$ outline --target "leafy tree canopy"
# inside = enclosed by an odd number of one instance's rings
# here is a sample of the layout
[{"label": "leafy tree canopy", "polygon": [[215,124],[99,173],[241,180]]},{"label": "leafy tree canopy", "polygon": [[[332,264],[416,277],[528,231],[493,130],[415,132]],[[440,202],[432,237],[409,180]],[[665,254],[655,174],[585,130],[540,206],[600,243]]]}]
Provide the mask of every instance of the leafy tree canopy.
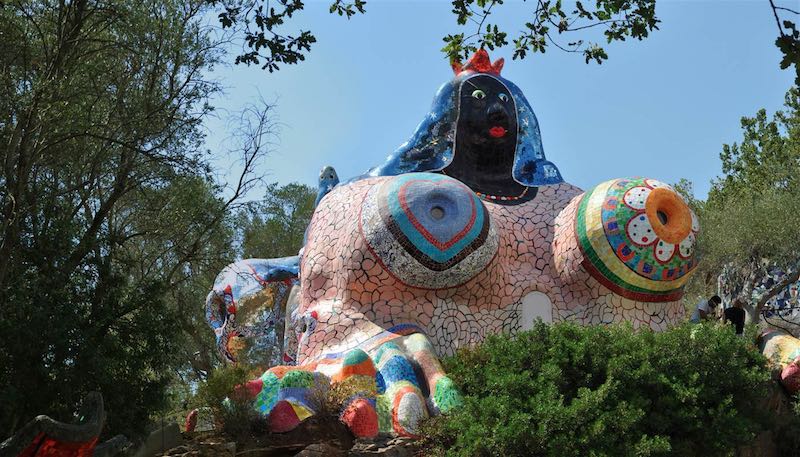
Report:
[{"label": "leafy tree canopy", "polygon": [[[560,38],[578,35],[582,30],[600,28],[607,42],[623,41],[627,38],[645,39],[660,21],[655,14],[655,0],[597,0],[593,6],[576,1],[574,8],[565,8],[560,0],[537,0],[520,34],[513,39],[514,47],[513,58],[523,59],[531,53],[543,53],[551,45],[568,52],[581,53],[587,62],[602,63],[608,56],[604,48],[597,43],[586,42],[580,38],[563,42]],[[278,70],[281,64],[296,64],[304,59],[316,39],[312,32],[301,30],[293,34],[282,32],[288,19],[304,9],[305,5],[301,0],[281,0],[272,4],[263,0],[241,0],[230,2],[207,0],[223,9],[219,16],[222,28],[238,28],[242,33],[245,46],[248,50],[236,57],[236,63],[257,64],[271,72]],[[493,8],[503,4],[503,0],[451,0],[452,9],[458,25],[472,29],[473,33],[458,33],[445,35],[443,52],[452,60],[466,58],[479,47],[497,48],[507,45],[508,34],[488,20]],[[366,0],[351,1],[335,0],[329,5],[329,12],[348,18],[366,11]]]},{"label": "leafy tree canopy", "polygon": [[778,27],[779,35],[775,43],[783,55],[780,65],[781,69],[786,69],[793,65],[796,73],[795,85],[800,86],[800,33],[795,22],[784,18],[787,17],[795,17],[800,14],[800,9],[793,9],[777,5],[774,0],[769,0],[770,5]]},{"label": "leafy tree canopy", "polygon": [[[641,40],[648,37],[649,33],[657,29],[660,21],[655,15],[655,0],[597,0],[593,6],[576,0],[573,8],[565,8],[561,0],[537,0],[530,15],[526,19],[522,32],[513,38],[514,50],[513,59],[523,59],[530,53],[545,53],[550,45],[563,51],[581,53],[587,63],[594,61],[599,64],[608,58],[605,49],[597,43],[588,42],[578,37],[571,39],[566,37],[578,36],[579,32],[594,28],[600,28],[607,42],[624,41],[628,38]],[[503,4],[503,0],[452,0],[453,12],[459,25],[474,29],[473,34],[460,33],[446,36],[443,50],[451,60],[465,59],[480,47],[494,48],[508,45],[507,34],[489,20],[493,8]]]},{"label": "leafy tree canopy", "polygon": [[311,219],[317,191],[306,185],[293,183],[283,186],[273,183],[268,185],[263,200],[251,203],[239,215],[239,228],[242,239],[242,254],[244,258],[273,258],[297,255],[298,251],[303,245],[305,231]]},{"label": "leafy tree canopy", "polygon": [[[530,2],[532,10],[519,27],[522,31],[511,38],[514,48],[513,59],[523,59],[531,54],[544,53],[551,46],[566,52],[581,54],[587,63],[594,61],[599,64],[609,58],[605,48],[587,36],[589,29],[600,30],[606,43],[631,39],[643,40],[658,27],[660,21],[656,15],[656,0],[596,0],[592,2],[575,1],[574,6],[566,7],[561,0],[537,0]],[[206,0],[221,10],[218,17],[222,28],[232,28],[241,32],[246,50],[235,58],[235,63],[256,64],[271,72],[278,70],[281,64],[296,64],[303,60],[317,39],[311,31],[303,30],[290,34],[284,32],[286,22],[305,8],[303,0],[280,0],[271,3],[264,0]],[[467,28],[469,32],[447,34],[443,39],[446,45],[441,49],[451,61],[465,59],[479,47],[494,49],[508,45],[509,34],[489,19],[493,10],[502,7],[504,0],[451,0],[452,11],[459,26]],[[786,18],[800,14],[800,10],[785,7],[768,0],[778,27],[778,36],[775,43],[783,55],[780,66],[783,70],[793,66],[797,74],[796,84],[800,86],[800,33],[795,22]],[[349,19],[357,14],[366,12],[366,0],[333,0],[329,6],[329,12]]]},{"label": "leafy tree canopy", "polygon": [[233,218],[240,198],[253,183],[252,166],[265,153],[266,111],[250,112],[240,151],[246,170],[227,200],[210,174],[207,152],[202,150],[201,121],[211,110],[207,100],[218,88],[202,76],[221,56],[221,47],[201,27],[209,6],[204,0],[112,1],[74,0],[57,2],[0,2],[0,37],[6,45],[0,52],[0,302],[5,304],[0,326],[0,436],[9,435],[40,413],[72,423],[71,415],[88,390],[101,390],[108,412],[107,433],[137,434],[165,402],[165,388],[174,378],[210,370],[212,337],[203,322],[201,304],[214,275],[233,258]]},{"label": "leafy tree canopy", "polygon": [[[242,33],[245,45],[249,50],[235,57],[235,64],[259,65],[271,73],[279,69],[279,64],[296,64],[305,59],[305,54],[311,50],[311,45],[316,42],[316,37],[309,31],[300,30],[295,34],[288,34],[283,31],[286,21],[305,8],[303,0],[279,0],[272,3],[262,0],[235,0],[231,1],[207,0],[211,4],[220,7],[219,20],[222,28],[233,28]],[[347,1],[335,0],[329,5],[329,11],[349,19],[356,14],[365,12],[366,1],[362,0]]]},{"label": "leafy tree canopy", "polygon": [[[800,276],[800,252],[795,241],[800,238],[800,92],[795,87],[786,94],[784,111],[778,111],[771,119],[763,108],[753,117],[742,117],[743,138],[740,143],[725,144],[721,153],[722,175],[713,182],[707,201],[691,201],[701,221],[702,227],[699,243],[703,260],[694,278],[703,284],[699,289],[709,292],[716,289],[718,275],[724,271],[737,285],[737,293],[756,310]],[[753,289],[775,266],[788,273],[783,281],[763,293],[752,296]]]}]

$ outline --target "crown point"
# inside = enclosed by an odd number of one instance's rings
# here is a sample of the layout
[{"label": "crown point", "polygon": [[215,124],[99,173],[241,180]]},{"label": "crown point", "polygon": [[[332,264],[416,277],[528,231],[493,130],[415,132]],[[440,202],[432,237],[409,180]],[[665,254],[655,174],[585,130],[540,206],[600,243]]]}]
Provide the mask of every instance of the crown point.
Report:
[{"label": "crown point", "polygon": [[454,74],[458,75],[463,69],[461,62],[456,59],[452,59],[450,63],[452,68],[454,72]]},{"label": "crown point", "polygon": [[504,58],[499,58],[499,59],[495,61],[492,65],[493,72],[497,75],[499,75],[504,65]]},{"label": "crown point", "polygon": [[462,65],[459,61],[455,60],[451,61],[451,65],[456,75],[462,72],[467,71],[491,74],[499,76],[504,63],[504,59],[500,58],[492,64],[487,51],[483,48],[479,48],[475,53],[468,61],[467,63]]}]

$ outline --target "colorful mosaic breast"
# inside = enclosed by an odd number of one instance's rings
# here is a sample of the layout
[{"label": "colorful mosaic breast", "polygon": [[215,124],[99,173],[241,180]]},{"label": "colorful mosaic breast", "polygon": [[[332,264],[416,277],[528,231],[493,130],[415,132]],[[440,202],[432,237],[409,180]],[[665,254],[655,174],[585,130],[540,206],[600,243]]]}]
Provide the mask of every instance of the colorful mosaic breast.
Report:
[{"label": "colorful mosaic breast", "polygon": [[682,287],[697,264],[694,251],[699,224],[696,217],[680,195],[668,185],[655,180],[644,178],[624,178],[605,182],[585,194],[578,207],[576,226],[576,233],[584,259],[583,264],[593,277],[618,294],[641,301],[666,301],[678,299],[682,294]]},{"label": "colorful mosaic breast", "polygon": [[361,220],[361,231],[371,250],[387,270],[401,281],[412,286],[430,289],[450,287],[466,282],[485,267],[497,251],[497,235],[489,215],[480,199],[465,185],[457,180],[440,174],[424,173],[412,173],[388,179],[372,188],[362,207]]}]

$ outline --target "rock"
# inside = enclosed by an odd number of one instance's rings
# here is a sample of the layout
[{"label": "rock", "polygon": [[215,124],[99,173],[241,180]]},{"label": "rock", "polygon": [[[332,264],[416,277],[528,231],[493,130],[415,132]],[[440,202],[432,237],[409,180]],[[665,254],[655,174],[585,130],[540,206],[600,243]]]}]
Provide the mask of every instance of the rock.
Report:
[{"label": "rock", "polygon": [[168,456],[181,455],[190,451],[190,447],[183,445],[182,445],[175,448],[171,449],[163,454],[164,456]]},{"label": "rock", "polygon": [[157,455],[162,455],[166,451],[177,447],[183,444],[183,439],[181,434],[179,425],[173,422],[161,428],[157,429],[150,434],[145,441],[133,455],[136,457],[153,457]]},{"label": "rock", "polygon": [[214,414],[212,409],[208,407],[202,407],[198,409],[197,419],[195,427],[193,431],[196,432],[206,432],[215,430],[215,419]]},{"label": "rock", "polygon": [[236,457],[236,442],[228,442],[226,443],[199,443],[198,448],[202,457]]},{"label": "rock", "polygon": [[296,455],[296,457],[344,457],[347,455],[345,451],[341,449],[325,443],[315,443],[308,446]]},{"label": "rock", "polygon": [[418,449],[416,443],[412,439],[400,437],[395,437],[383,434],[372,440],[358,440],[349,452],[348,456],[353,457],[367,457],[371,456],[394,457],[413,457]]},{"label": "rock", "polygon": [[161,457],[236,457],[236,443],[232,442],[211,442],[209,443],[198,443],[178,446],[169,450],[161,455]]}]

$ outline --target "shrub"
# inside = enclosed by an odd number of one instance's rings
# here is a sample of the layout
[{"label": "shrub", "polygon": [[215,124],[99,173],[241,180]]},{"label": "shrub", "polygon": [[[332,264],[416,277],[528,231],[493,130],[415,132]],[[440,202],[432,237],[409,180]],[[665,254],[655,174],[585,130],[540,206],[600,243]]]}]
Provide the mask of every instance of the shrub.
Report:
[{"label": "shrub", "polygon": [[254,401],[242,387],[249,380],[253,378],[251,371],[241,365],[229,365],[213,370],[207,381],[198,386],[197,394],[193,402],[195,407],[209,407],[213,411],[216,426],[232,438],[239,440],[247,438],[257,434],[262,434],[267,430],[265,419],[255,410]]},{"label": "shrub", "polygon": [[731,455],[738,445],[749,441],[767,425],[768,418],[760,406],[766,395],[769,377],[765,359],[746,339],[738,338],[729,329],[711,325],[684,325],[665,332],[633,331],[630,326],[586,327],[568,323],[549,325],[539,322],[530,330],[514,337],[492,336],[480,346],[462,351],[445,361],[446,370],[461,387],[465,406],[452,414],[431,419],[422,426],[428,454],[455,456],[644,456],[664,455],[699,456]]}]

